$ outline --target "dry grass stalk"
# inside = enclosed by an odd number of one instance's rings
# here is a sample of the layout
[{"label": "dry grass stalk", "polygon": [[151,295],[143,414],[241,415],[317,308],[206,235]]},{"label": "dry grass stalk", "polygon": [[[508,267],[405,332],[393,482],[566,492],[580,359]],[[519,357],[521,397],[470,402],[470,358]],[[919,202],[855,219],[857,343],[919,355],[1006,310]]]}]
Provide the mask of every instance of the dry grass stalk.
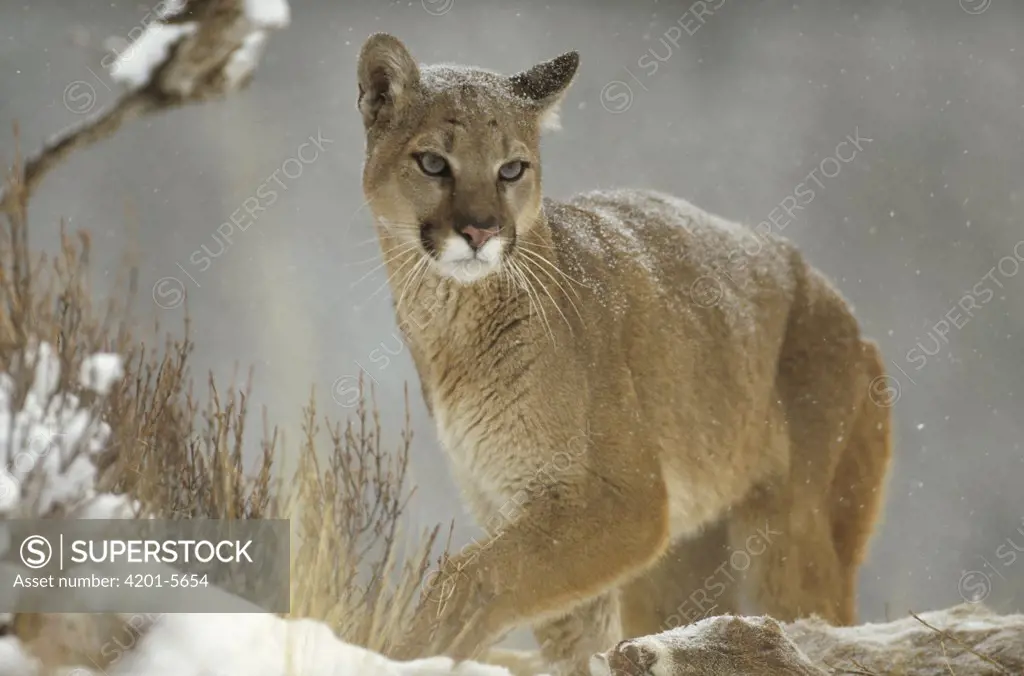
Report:
[{"label": "dry grass stalk", "polygon": [[305,411],[304,442],[294,483],[300,495],[296,508],[300,541],[294,569],[303,573],[293,575],[293,616],[322,618],[342,639],[386,654],[402,633],[405,623],[418,599],[439,529],[424,533],[409,555],[402,560],[401,521],[411,493],[404,490],[412,439],[407,404],[405,424],[394,452],[387,449],[380,417],[371,390],[369,406],[360,380],[360,399],[354,414],[344,427],[325,421],[331,443],[324,468],[317,453],[316,439],[320,433],[313,396]]},{"label": "dry grass stalk", "polygon": [[[97,461],[102,491],[129,495],[141,503],[141,513],[166,518],[246,519],[295,515],[292,616],[324,620],[342,639],[386,653],[401,633],[404,621],[418,598],[438,533],[436,528],[404,548],[401,527],[410,493],[405,484],[412,439],[407,416],[396,436],[397,448],[388,449],[386,428],[373,401],[363,401],[345,425],[324,421],[330,444],[320,444],[315,401],[311,397],[293,492],[286,494],[274,469],[280,446],[277,432],[265,418],[259,458],[247,468],[244,457],[251,376],[244,388],[221,388],[209,376],[203,404],[195,393],[187,362],[194,348],[186,318],[184,339],[165,338],[162,345],[149,345],[134,339],[126,310],[137,288],[136,270],[128,270],[122,296],[97,309],[89,280],[90,242],[88,236],[62,234],[60,253],[52,257],[32,253],[25,216],[30,192],[23,187],[24,173],[17,166],[8,173],[0,246],[0,369],[9,370],[27,347],[40,339],[58,346],[62,367],[59,391],[76,393],[86,405],[95,402],[98,415],[112,427],[109,446]],[[81,616],[74,622],[61,615],[20,614],[10,623],[16,636],[49,655],[40,655],[48,665],[91,653],[82,640],[109,641],[110,616]],[[101,403],[81,388],[75,377],[84,356],[100,351],[116,351],[125,356],[125,376]],[[22,398],[30,385],[27,380],[17,383]]]},{"label": "dry grass stalk", "polygon": [[[1011,672],[998,662],[992,658],[978,651],[960,639],[941,629],[935,627],[924,620],[914,612],[910,612],[909,615],[929,629],[935,632],[944,640],[948,640],[960,646],[969,653],[990,664],[996,668],[1000,673],[1007,674],[1011,674]],[[942,648],[944,655],[946,651],[944,642],[942,642]],[[952,672],[951,666],[949,671]]]}]

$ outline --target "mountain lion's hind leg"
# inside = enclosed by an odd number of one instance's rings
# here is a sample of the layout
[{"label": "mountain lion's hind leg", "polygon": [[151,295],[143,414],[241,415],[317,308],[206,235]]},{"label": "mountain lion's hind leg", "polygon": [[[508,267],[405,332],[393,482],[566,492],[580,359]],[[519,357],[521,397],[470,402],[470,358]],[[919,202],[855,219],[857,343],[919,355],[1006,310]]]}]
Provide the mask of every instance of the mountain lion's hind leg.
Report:
[{"label": "mountain lion's hind leg", "polygon": [[856,612],[854,590],[858,563],[872,529],[888,458],[887,413],[871,403],[873,379],[885,377],[874,344],[863,340],[848,304],[820,273],[802,264],[786,336],[779,355],[775,394],[787,421],[789,466],[754,491],[736,512],[729,526],[734,548],[761,529],[771,534],[771,543],[761,555],[750,557],[749,590],[760,610],[783,622],[815,614],[835,625],[854,624]]},{"label": "mountain lion's hind leg", "polygon": [[729,570],[730,553],[726,523],[723,521],[710,525],[701,533],[691,538],[675,542],[656,564],[621,589],[622,618],[624,638],[632,638],[655,634],[711,616],[737,612],[735,574]]},{"label": "mountain lion's hind leg", "polygon": [[747,554],[734,575],[743,580],[744,596],[754,602],[758,613],[765,613],[782,622],[788,622],[815,614],[833,625],[850,625],[854,619],[854,608],[846,593],[848,569],[840,563],[832,538],[832,524],[825,504],[813,506],[803,501],[797,501],[786,486],[776,491],[759,491],[735,510],[729,526],[734,551],[743,551]]}]

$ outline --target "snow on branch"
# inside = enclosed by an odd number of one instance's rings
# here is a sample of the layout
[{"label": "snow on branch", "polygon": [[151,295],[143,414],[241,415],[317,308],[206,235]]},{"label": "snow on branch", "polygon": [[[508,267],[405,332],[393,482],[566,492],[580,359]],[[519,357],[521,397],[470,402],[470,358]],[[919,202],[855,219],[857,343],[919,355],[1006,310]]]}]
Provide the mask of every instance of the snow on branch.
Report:
[{"label": "snow on branch", "polygon": [[290,23],[290,10],[285,0],[190,0],[179,6],[165,6],[157,21],[151,22],[130,47],[110,67],[112,78],[133,90],[154,87],[161,95],[175,99],[188,100],[222,94],[239,89],[247,84],[257,65],[270,30],[284,28]]},{"label": "snow on branch", "polygon": [[130,50],[125,50],[111,66],[110,73],[114,80],[133,89],[140,89],[150,82],[156,69],[167,61],[172,49],[180,39],[195,33],[197,27],[195,23],[188,23],[176,25],[169,25],[158,22],[150,23],[147,28],[132,45]]},{"label": "snow on branch", "polygon": [[113,134],[124,123],[145,115],[182,105],[220,97],[247,86],[261,57],[270,31],[287,27],[290,22],[290,11],[286,0],[164,0],[156,17],[110,66],[111,77],[125,87],[125,92],[110,108],[48,140],[39,152],[27,158],[18,188],[13,191],[10,184],[0,197],[0,212],[24,208],[30,195],[44,175],[75,150],[86,147]]},{"label": "snow on branch", "polygon": [[283,28],[288,26],[290,22],[290,10],[286,0],[245,0],[245,12],[250,21],[259,26],[266,28]]}]

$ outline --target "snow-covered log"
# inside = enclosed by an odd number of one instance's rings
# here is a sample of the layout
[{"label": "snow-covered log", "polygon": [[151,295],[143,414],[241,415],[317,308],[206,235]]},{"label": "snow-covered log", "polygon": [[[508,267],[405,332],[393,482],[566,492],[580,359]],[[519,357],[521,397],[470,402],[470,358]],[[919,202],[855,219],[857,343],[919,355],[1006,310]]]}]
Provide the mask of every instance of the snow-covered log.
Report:
[{"label": "snow-covered log", "polygon": [[593,676],[680,676],[691,674],[734,676],[820,676],[836,674],[923,676],[984,676],[1004,674],[1024,675],[1024,615],[998,615],[982,605],[966,604],[886,623],[866,624],[850,627],[833,627],[818,619],[809,619],[783,625],[768,617],[744,617],[724,616],[709,618],[689,626],[623,642],[592,659],[591,668]]}]

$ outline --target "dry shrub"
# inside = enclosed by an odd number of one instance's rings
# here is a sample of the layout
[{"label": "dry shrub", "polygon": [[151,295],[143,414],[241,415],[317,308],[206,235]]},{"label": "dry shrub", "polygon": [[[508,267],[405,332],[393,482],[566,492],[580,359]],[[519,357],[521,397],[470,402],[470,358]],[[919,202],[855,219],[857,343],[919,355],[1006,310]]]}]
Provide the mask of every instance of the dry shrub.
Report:
[{"label": "dry shrub", "polygon": [[388,452],[380,418],[371,390],[369,406],[360,380],[360,399],[353,417],[343,426],[325,421],[331,442],[325,466],[321,467],[315,444],[321,430],[316,421],[316,404],[312,397],[304,420],[304,443],[295,482],[301,502],[297,519],[300,544],[293,570],[303,572],[293,576],[292,611],[295,616],[319,618],[328,623],[344,640],[387,654],[398,638],[418,598],[438,529],[423,535],[411,556],[402,557],[400,524],[410,493],[403,490],[412,439],[406,399],[406,418],[396,450]]},{"label": "dry shrub", "polygon": [[[26,218],[28,197],[19,160],[8,174],[0,214],[0,369],[6,370],[32,341],[46,341],[58,347],[62,367],[59,391],[80,395],[84,406],[94,402],[102,419],[111,426],[110,442],[97,461],[101,491],[130,495],[141,503],[141,514],[167,518],[242,519],[292,517],[292,616],[323,620],[344,640],[385,652],[396,642],[417,599],[437,534],[436,529],[406,543],[400,528],[410,491],[405,482],[412,440],[407,413],[403,428],[393,433],[383,425],[371,394],[345,424],[318,419],[314,398],[307,405],[304,438],[289,493],[275,471],[275,459],[281,451],[277,432],[264,417],[260,457],[248,468],[243,457],[250,387],[221,389],[209,376],[203,402],[195,395],[187,361],[194,347],[186,318],[184,339],[165,338],[162,345],[148,345],[133,336],[127,311],[137,291],[137,270],[128,265],[118,284],[123,294],[97,309],[89,280],[90,240],[85,232],[72,237],[62,230],[60,253],[51,257],[31,252]],[[101,402],[75,380],[83,357],[101,351],[113,351],[125,356],[125,376]],[[50,646],[51,657],[82,653],[60,645],[62,633],[46,634],[46,627],[65,627],[68,617],[15,616],[12,631],[27,643]],[[325,429],[330,445],[319,443]]]}]

